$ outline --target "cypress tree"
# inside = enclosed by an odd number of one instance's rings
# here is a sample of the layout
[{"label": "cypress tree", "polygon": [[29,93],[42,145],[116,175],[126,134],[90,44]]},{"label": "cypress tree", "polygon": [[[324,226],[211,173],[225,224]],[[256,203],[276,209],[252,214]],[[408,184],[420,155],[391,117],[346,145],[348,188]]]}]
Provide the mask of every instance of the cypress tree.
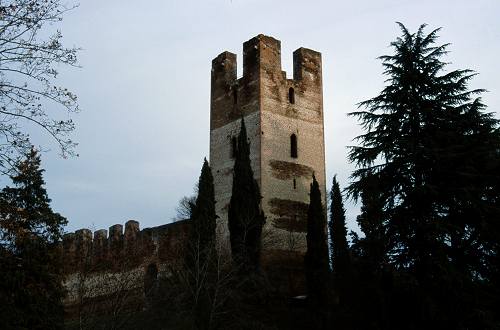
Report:
[{"label": "cypress tree", "polygon": [[15,187],[5,187],[0,194],[0,271],[2,278],[0,285],[0,318],[5,328],[54,329],[63,328],[63,316],[62,299],[64,295],[59,250],[57,246],[62,236],[63,226],[67,223],[66,219],[57,213],[53,212],[50,206],[50,200],[44,187],[43,174],[44,170],[40,168],[40,157],[36,150],[32,149],[25,159],[17,164],[15,173],[10,177]]},{"label": "cypress tree", "polygon": [[348,276],[350,261],[350,254],[347,239],[347,233],[344,204],[339,184],[335,175],[334,177],[330,194],[331,200],[329,228],[331,258],[331,262],[333,269],[332,274],[333,272],[334,283],[337,290],[345,283],[344,278],[345,280]]},{"label": "cypress tree", "polygon": [[201,251],[209,251],[214,249],[216,236],[216,220],[217,216],[215,210],[215,198],[213,178],[210,167],[206,159],[204,159],[198,185],[198,195],[195,203],[192,209],[192,230],[191,241],[196,243]]},{"label": "cypress tree", "polygon": [[200,274],[205,272],[215,248],[216,230],[215,198],[213,181],[213,177],[208,163],[205,158],[204,161],[198,183],[198,193],[194,203],[190,204],[191,212],[191,220],[192,226],[188,240],[186,258],[186,263],[194,277],[198,277]]},{"label": "cypress tree", "polygon": [[305,265],[308,299],[310,306],[316,310],[325,308],[328,303],[328,297],[329,291],[328,287],[329,279],[329,262],[326,231],[326,219],[322,203],[321,193],[318,182],[313,174],[313,181],[310,187],[310,202],[308,210],[307,225],[307,251],[305,257]]},{"label": "cypress tree", "polygon": [[192,217],[191,215],[192,227],[188,243],[187,260],[186,264],[188,272],[190,289],[193,295],[193,311],[195,324],[198,329],[208,329],[210,325],[210,320],[211,302],[213,295],[216,274],[215,266],[217,257],[215,248],[216,232],[216,224],[215,199],[213,179],[210,167],[206,159],[204,160],[198,184],[198,194],[195,202],[192,206]]},{"label": "cypress tree", "polygon": [[237,266],[254,273],[260,269],[260,262],[261,240],[262,230],[265,220],[264,214],[260,207],[261,196],[259,188],[254,176],[250,161],[250,145],[247,139],[247,134],[244,120],[242,117],[240,132],[238,136],[233,175],[232,195],[230,201],[228,212],[228,223],[233,260]]}]

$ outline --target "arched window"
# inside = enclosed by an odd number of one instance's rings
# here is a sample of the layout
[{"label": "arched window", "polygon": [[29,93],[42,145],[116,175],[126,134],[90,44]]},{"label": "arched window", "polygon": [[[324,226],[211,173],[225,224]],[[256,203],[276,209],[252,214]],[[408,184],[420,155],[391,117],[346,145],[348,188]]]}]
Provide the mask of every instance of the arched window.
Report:
[{"label": "arched window", "polygon": [[234,135],[231,139],[231,157],[234,158],[236,157],[237,151],[237,139]]},{"label": "arched window", "polygon": [[291,155],[292,158],[296,158],[298,157],[297,148],[297,136],[294,134],[293,133],[290,137]]},{"label": "arched window", "polygon": [[295,103],[295,97],[294,88],[291,87],[290,86],[288,95],[289,101],[292,105],[293,104]]}]

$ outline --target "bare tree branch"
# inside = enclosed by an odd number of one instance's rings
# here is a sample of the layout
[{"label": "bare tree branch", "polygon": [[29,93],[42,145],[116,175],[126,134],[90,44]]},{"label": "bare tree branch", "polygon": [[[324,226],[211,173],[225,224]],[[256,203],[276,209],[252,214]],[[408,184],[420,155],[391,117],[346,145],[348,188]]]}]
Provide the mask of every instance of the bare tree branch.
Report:
[{"label": "bare tree branch", "polygon": [[[58,146],[62,157],[75,156],[76,143],[69,138],[75,127],[71,119],[67,119],[69,114],[78,112],[77,97],[67,89],[55,86],[54,81],[58,73],[57,69],[59,64],[77,66],[77,56],[78,48],[67,48],[62,45],[62,33],[57,30],[46,38],[47,26],[62,20],[63,14],[77,6],[66,6],[58,0],[48,1],[26,0],[8,0],[0,2],[0,114],[0,172],[7,173],[12,170],[12,164],[31,149],[32,143],[28,132],[31,126],[37,127],[46,132]],[[57,113],[57,108],[63,109],[67,113]],[[28,121],[31,125],[25,125]]]}]

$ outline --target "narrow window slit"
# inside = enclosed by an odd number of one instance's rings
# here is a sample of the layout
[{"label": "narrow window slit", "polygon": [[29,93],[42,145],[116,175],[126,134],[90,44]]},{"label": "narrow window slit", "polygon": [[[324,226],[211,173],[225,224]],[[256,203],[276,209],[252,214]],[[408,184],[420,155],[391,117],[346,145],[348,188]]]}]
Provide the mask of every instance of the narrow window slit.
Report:
[{"label": "narrow window slit", "polygon": [[298,157],[297,148],[297,136],[294,134],[293,133],[290,137],[291,155],[292,158],[296,158]]},{"label": "narrow window slit", "polygon": [[231,157],[234,158],[236,157],[237,151],[237,140],[235,136],[234,135],[231,139]]},{"label": "narrow window slit", "polygon": [[295,97],[294,88],[291,87],[290,86],[288,95],[289,101],[292,105],[293,104],[295,103]]},{"label": "narrow window slit", "polygon": [[238,96],[237,91],[237,90],[234,86],[232,91],[233,93],[233,104],[236,105],[237,103]]}]

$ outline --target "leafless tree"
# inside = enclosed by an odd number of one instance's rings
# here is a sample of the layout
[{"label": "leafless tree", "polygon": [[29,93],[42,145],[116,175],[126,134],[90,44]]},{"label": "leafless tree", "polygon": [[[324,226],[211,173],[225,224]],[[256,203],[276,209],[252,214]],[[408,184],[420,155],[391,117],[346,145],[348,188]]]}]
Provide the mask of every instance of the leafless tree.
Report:
[{"label": "leafless tree", "polygon": [[[77,48],[66,48],[61,44],[62,34],[58,30],[50,34],[49,27],[62,20],[63,14],[76,6],[64,6],[59,0],[1,0],[0,5],[0,172],[9,172],[17,160],[32,148],[29,133],[35,127],[49,135],[57,144],[63,157],[75,155],[75,143],[69,137],[74,128],[74,122],[68,118],[68,113],[78,112],[77,96],[67,89],[54,84],[60,66],[77,66]],[[66,110],[58,114],[51,110],[58,108]]]},{"label": "leafless tree", "polygon": [[143,307],[143,287],[144,271],[141,265],[133,261],[134,259],[121,253],[117,255],[109,254],[107,258],[96,265],[93,253],[89,250],[85,255],[80,255],[76,272],[70,275],[66,282],[72,304],[76,310],[75,320],[71,322],[77,329],[103,329],[116,330],[124,328],[129,322],[135,313]]},{"label": "leafless tree", "polygon": [[192,244],[178,255],[192,254],[189,263],[186,258],[179,258],[167,264],[167,276],[164,281],[168,299],[172,303],[170,307],[181,313],[187,314],[196,329],[217,329],[230,311],[229,302],[232,297],[232,284],[235,274],[231,258],[231,253],[228,245],[225,241],[224,236],[218,228],[216,247],[207,255],[206,251],[198,244]]},{"label": "leafless tree", "polygon": [[180,221],[190,219],[191,219],[194,206],[195,206],[197,197],[198,195],[198,183],[196,183],[193,188],[193,192],[191,195],[182,197],[179,201],[178,205],[176,208],[176,214],[172,219],[173,222]]},{"label": "leafless tree", "polygon": [[195,204],[196,200],[196,195],[193,195],[189,196],[184,196],[184,197],[180,199],[179,203],[176,209],[176,214],[174,218],[172,219],[174,222],[189,219],[191,219],[193,208]]}]

